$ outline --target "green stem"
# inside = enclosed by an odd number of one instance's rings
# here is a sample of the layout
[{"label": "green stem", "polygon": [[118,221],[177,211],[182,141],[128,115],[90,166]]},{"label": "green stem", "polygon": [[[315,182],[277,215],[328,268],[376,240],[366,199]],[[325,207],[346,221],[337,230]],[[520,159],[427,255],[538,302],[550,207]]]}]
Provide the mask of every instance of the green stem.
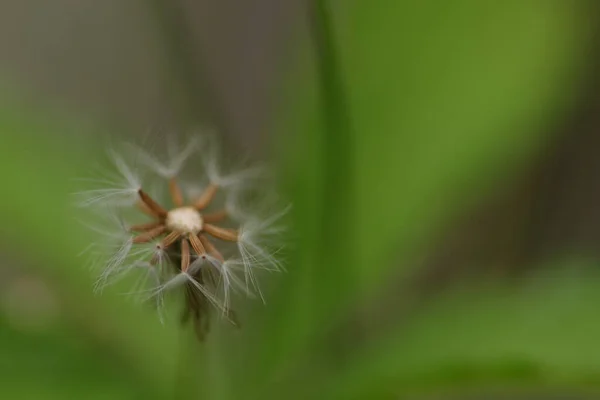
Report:
[{"label": "green stem", "polygon": [[[347,231],[341,233],[336,225],[345,220],[354,208],[352,192],[354,173],[353,168],[354,142],[346,96],[337,50],[335,46],[331,12],[328,0],[315,0],[311,8],[312,33],[316,54],[316,60],[320,91],[323,121],[325,133],[323,137],[322,148],[324,184],[322,188],[324,211],[322,238],[329,242],[332,236],[345,235],[349,236]],[[342,198],[344,204],[339,203]]]},{"label": "green stem", "polygon": [[[325,299],[325,304],[339,304],[344,307],[355,289],[357,283],[353,273],[352,263],[356,260],[353,229],[356,212],[354,184],[355,180],[355,135],[352,125],[348,102],[338,50],[335,43],[332,10],[328,0],[315,0],[310,9],[312,26],[311,30],[316,53],[316,62],[321,104],[321,116],[323,125],[322,146],[322,202],[320,219],[321,224],[318,254],[322,261],[314,273],[314,279],[324,279],[328,282],[340,282],[334,289],[328,284],[314,285],[320,291],[318,299]],[[339,337],[330,344],[336,359],[347,354],[349,342]],[[341,278],[339,268],[327,268],[327,266],[348,266]],[[324,308],[325,313],[337,315],[340,310]],[[319,321],[331,320],[331,315],[318,315]]]}]

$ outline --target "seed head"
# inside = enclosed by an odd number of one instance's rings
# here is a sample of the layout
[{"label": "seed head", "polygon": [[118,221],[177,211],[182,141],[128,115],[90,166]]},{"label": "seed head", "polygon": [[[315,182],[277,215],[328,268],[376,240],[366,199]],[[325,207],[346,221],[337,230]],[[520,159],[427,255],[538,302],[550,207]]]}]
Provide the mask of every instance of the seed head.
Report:
[{"label": "seed head", "polygon": [[[92,246],[92,255],[96,265],[101,260],[102,271],[96,283],[98,291],[134,272],[143,272],[134,292],[142,295],[143,300],[152,300],[158,310],[162,309],[164,294],[180,290],[186,300],[182,321],[191,321],[199,338],[204,337],[208,327],[208,313],[211,305],[218,309],[222,315],[234,324],[238,324],[231,308],[231,293],[241,293],[251,296],[257,294],[264,300],[256,274],[261,269],[281,271],[284,267],[278,257],[282,227],[276,225],[288,209],[265,216],[252,213],[243,197],[257,185],[258,169],[247,169],[224,175],[216,160],[214,147],[195,137],[181,148],[167,145],[167,156],[162,161],[137,146],[130,146],[127,155],[109,154],[117,171],[92,182],[102,187],[78,193],[81,205],[103,212],[109,210],[109,217],[102,220],[113,224],[113,229],[91,226],[98,235],[111,243],[108,247]],[[202,169],[192,169],[195,173],[183,178],[185,164],[193,164],[196,155],[204,161]],[[126,222],[122,216],[129,210],[138,210],[133,223]],[[153,177],[165,183],[163,194]],[[140,285],[150,285],[145,289],[140,289]],[[200,184],[203,190],[196,190]]]}]

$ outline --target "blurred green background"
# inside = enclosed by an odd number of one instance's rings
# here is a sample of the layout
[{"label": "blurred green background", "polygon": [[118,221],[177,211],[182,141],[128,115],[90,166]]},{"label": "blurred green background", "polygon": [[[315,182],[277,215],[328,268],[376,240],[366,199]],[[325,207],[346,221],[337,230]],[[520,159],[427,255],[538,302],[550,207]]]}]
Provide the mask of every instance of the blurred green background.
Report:
[{"label": "blurred green background", "polygon": [[[600,398],[600,270],[600,140],[599,7],[594,1],[410,1],[386,0],[333,2],[324,0],[187,2],[183,1],[4,1],[0,5],[0,230],[0,398],[21,399],[391,399]],[[262,276],[268,304],[239,300],[243,330],[237,331],[215,320],[208,342],[200,344],[174,320],[162,326],[153,311],[128,301],[117,287],[97,297],[91,292],[94,277],[78,253],[97,238],[80,224],[71,194],[81,189],[73,178],[87,175],[110,143],[139,138],[150,132],[187,132],[202,126],[216,126],[230,156],[245,155],[272,163],[280,190],[294,204],[289,220],[287,273]]]}]

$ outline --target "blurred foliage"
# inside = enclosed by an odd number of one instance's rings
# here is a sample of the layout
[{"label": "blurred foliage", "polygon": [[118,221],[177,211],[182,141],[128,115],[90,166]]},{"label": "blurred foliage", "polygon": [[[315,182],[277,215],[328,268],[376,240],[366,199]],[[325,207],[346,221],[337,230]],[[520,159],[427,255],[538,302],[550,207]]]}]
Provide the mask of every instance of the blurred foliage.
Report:
[{"label": "blurred foliage", "polygon": [[595,339],[600,332],[600,322],[595,317],[600,283],[598,273],[593,264],[582,260],[573,260],[555,265],[546,265],[545,272],[534,275],[516,285],[489,281],[476,287],[461,287],[435,297],[432,301],[409,318],[409,322],[376,343],[371,343],[354,365],[345,372],[337,383],[329,383],[334,393],[328,393],[326,398],[359,399],[393,394],[399,386],[409,391],[440,393],[447,393],[449,389],[497,387],[556,389],[570,389],[572,394],[594,392],[598,394],[598,374],[600,370],[600,355],[596,349]]},{"label": "blurred foliage", "polygon": [[[522,288],[498,284],[487,290],[459,288],[438,298],[375,343],[355,343],[336,329],[365,300],[393,276],[405,278],[415,272],[410,261],[429,237],[461,210],[484,196],[498,178],[514,173],[544,147],[552,127],[565,115],[582,79],[589,42],[588,2],[514,1],[495,3],[461,0],[453,2],[375,0],[346,2],[336,14],[327,12],[327,2],[316,2],[312,40],[299,45],[299,56],[279,122],[286,135],[275,148],[281,155],[282,185],[293,202],[293,246],[287,273],[271,277],[267,305],[247,305],[245,329],[238,333],[217,324],[209,341],[199,347],[173,323],[162,327],[152,311],[128,303],[114,290],[98,298],[92,295],[90,274],[76,254],[95,238],[77,223],[70,195],[77,187],[71,178],[82,175],[103,149],[89,125],[6,102],[7,94],[0,109],[2,139],[1,178],[4,185],[1,231],[11,258],[51,284],[64,312],[58,322],[40,334],[21,333],[3,319],[0,327],[1,371],[10,383],[0,389],[4,397],[27,398],[163,398],[167,397],[228,399],[251,398],[395,398],[396,394],[493,385],[590,387],[596,382],[598,358],[593,349],[600,325],[593,320],[598,278],[587,275],[568,282],[557,277]],[[394,305],[385,305],[389,318],[394,319]]]}]

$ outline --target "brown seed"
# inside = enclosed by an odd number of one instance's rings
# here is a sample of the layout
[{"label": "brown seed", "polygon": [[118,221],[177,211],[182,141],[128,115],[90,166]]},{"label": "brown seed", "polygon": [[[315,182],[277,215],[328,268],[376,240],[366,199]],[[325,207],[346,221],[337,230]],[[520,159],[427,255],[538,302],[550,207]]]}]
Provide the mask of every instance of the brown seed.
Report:
[{"label": "brown seed", "polygon": [[203,229],[205,232],[217,238],[228,241],[236,242],[238,239],[238,234],[237,230],[231,229],[223,228],[210,224],[204,224]]},{"label": "brown seed", "polygon": [[150,197],[150,196],[141,189],[139,188],[138,193],[142,201],[153,214],[155,216],[159,218],[163,218],[167,216],[167,211]]},{"label": "brown seed", "polygon": [[153,229],[143,233],[133,238],[133,243],[138,244],[142,243],[146,243],[162,234],[166,231],[166,227],[163,225],[161,225]]},{"label": "brown seed", "polygon": [[174,177],[169,180],[169,189],[170,193],[173,203],[176,207],[181,207],[184,205],[184,201],[182,193],[180,188],[175,178]]},{"label": "brown seed", "polygon": [[198,236],[191,233],[190,233],[188,237],[192,247],[198,256],[205,256],[206,252],[206,251],[202,243],[198,237]]},{"label": "brown seed", "polygon": [[195,201],[193,206],[197,209],[201,210],[207,207],[213,199],[218,189],[217,185],[211,183],[206,187],[204,191],[196,201]]}]

